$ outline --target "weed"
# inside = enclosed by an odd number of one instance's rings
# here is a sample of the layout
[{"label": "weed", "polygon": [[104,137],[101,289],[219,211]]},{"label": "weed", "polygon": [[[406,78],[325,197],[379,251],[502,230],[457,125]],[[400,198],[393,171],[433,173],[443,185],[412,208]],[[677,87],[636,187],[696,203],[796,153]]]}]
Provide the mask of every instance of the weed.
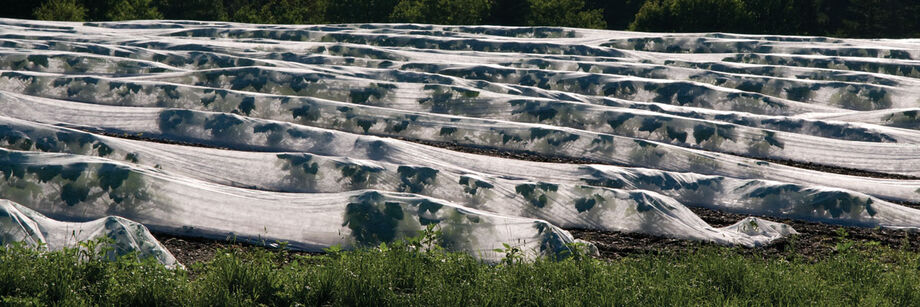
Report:
[{"label": "weed", "polygon": [[[496,265],[484,263],[464,253],[446,252],[438,246],[439,228],[430,225],[415,238],[346,251],[340,246],[329,247],[324,255],[286,255],[280,249],[222,250],[212,261],[188,265],[187,269],[168,269],[151,259],[121,257],[112,261],[91,252],[105,250],[103,241],[84,243],[80,247],[48,252],[16,243],[0,248],[0,305],[155,305],[165,306],[204,305],[647,305],[684,305],[705,303],[717,305],[910,305],[920,301],[920,253],[870,244],[841,245],[841,252],[817,261],[807,261],[797,257],[766,259],[745,255],[744,250],[721,247],[702,247],[694,251],[648,254],[605,261],[591,258],[585,245],[570,245],[571,255],[562,259],[538,259],[532,262],[522,261],[520,249],[504,244],[505,261]],[[838,234],[841,243],[848,242],[848,234],[842,230]]]}]

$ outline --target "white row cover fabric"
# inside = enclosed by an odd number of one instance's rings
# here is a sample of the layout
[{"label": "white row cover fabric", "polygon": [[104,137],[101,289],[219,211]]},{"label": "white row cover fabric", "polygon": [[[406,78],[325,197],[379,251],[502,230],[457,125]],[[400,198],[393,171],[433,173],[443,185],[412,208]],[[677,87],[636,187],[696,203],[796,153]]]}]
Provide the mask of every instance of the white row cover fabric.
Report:
[{"label": "white row cover fabric", "polygon": [[[564,254],[575,240],[562,227],[629,232],[756,247],[797,232],[787,225],[751,216],[727,227],[712,227],[690,210],[690,206],[740,214],[853,226],[920,230],[920,210],[901,205],[920,202],[920,42],[913,40],[867,40],[731,34],[661,34],[543,27],[444,26],[401,24],[289,26],[180,21],[141,21],[110,23],[70,23],[0,19],[0,196],[56,218],[79,221],[119,214],[161,232],[221,239],[231,235],[254,242],[288,241],[294,249],[317,250],[338,244],[348,247],[379,244],[412,235],[428,224],[437,224],[446,233],[443,246],[494,262],[503,255],[492,251],[507,243],[526,249],[530,257]],[[590,164],[541,163],[510,158],[524,153],[553,161],[582,161]],[[509,156],[504,158],[454,151],[459,147]]]},{"label": "white row cover fabric", "polygon": [[111,245],[104,256],[110,259],[134,253],[139,258],[152,258],[169,267],[181,266],[170,252],[158,242],[145,226],[121,217],[109,216],[85,222],[64,222],[49,218],[29,208],[7,200],[0,200],[0,245],[4,245],[14,242],[21,242],[30,246],[47,250],[59,250],[63,248],[85,248],[90,246],[81,247],[79,243],[96,240],[102,237],[112,239]]}]

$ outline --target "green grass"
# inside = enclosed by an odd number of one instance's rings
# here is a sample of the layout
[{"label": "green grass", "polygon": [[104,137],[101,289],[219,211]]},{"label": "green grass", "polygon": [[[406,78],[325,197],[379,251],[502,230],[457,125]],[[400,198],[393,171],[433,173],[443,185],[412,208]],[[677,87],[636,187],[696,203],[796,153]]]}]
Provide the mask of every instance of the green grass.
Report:
[{"label": "green grass", "polygon": [[580,255],[559,261],[543,260],[527,263],[512,259],[497,265],[483,264],[466,255],[425,249],[423,239],[376,248],[353,251],[336,251],[323,255],[293,255],[283,251],[264,249],[226,249],[209,262],[190,265],[187,269],[170,270],[154,262],[127,257],[114,261],[87,259],[85,253],[73,250],[46,253],[15,245],[0,249],[0,295],[3,305],[128,305],[132,306],[181,305],[329,305],[610,305],[614,304],[671,305],[920,305],[920,253],[883,247],[877,244],[842,242],[834,254],[815,262],[794,256],[763,259],[743,254],[741,249],[706,246],[687,251],[628,257],[610,261],[594,259]]}]

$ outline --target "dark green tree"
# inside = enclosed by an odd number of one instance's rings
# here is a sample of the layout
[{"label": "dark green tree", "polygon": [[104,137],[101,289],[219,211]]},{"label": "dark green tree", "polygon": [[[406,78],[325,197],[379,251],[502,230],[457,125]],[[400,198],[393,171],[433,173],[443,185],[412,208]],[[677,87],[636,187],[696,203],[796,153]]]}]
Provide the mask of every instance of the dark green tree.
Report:
[{"label": "dark green tree", "polygon": [[87,13],[86,20],[91,21],[104,21],[108,20],[108,13],[112,6],[118,0],[76,0],[83,4],[87,9]]},{"label": "dark green tree", "polygon": [[490,15],[486,20],[486,24],[497,25],[501,25],[522,26],[527,24],[526,20],[529,10],[529,4],[528,0],[493,0],[492,11]]},{"label": "dark green tree", "polygon": [[394,22],[405,22],[439,24],[451,24],[464,25],[481,24],[489,15],[492,4],[492,0],[401,0],[394,8],[390,16],[390,20]]},{"label": "dark green tree", "polygon": [[630,25],[630,30],[664,32],[708,32],[712,31],[735,32],[747,32],[750,28],[751,16],[745,9],[744,3],[740,0],[652,0],[645,3],[638,12],[634,21]]},{"label": "dark green tree", "polygon": [[533,26],[562,26],[588,28],[606,28],[606,23],[603,18],[603,11],[600,9],[587,9],[586,4],[584,0],[528,0],[529,4],[528,14],[526,20],[527,24]]},{"label": "dark green tree", "polygon": [[613,29],[624,30],[628,28],[629,24],[633,21],[636,14],[640,8],[648,0],[586,0],[586,7],[592,9],[602,9],[604,20],[606,21],[608,29]]},{"label": "dark green tree", "polygon": [[377,23],[390,22],[390,16],[399,0],[329,0],[326,12],[326,16],[329,22],[336,23]]},{"label": "dark green tree", "polygon": [[44,20],[73,21],[84,21],[86,17],[87,9],[79,2],[75,0],[50,0],[45,2],[32,13],[37,19]]},{"label": "dark green tree", "polygon": [[0,17],[9,18],[13,18],[26,19],[35,18],[35,13],[38,8],[43,4],[41,1],[6,1],[3,6],[3,9],[0,9]]},{"label": "dark green tree", "polygon": [[325,15],[328,1],[324,0],[269,0],[255,1],[237,0],[227,4],[229,20],[237,22],[256,23],[299,24],[317,24],[326,22]]},{"label": "dark green tree", "polygon": [[229,20],[229,15],[223,0],[156,0],[155,5],[166,19],[200,20],[215,21],[224,21]]},{"label": "dark green tree", "polygon": [[845,17],[841,19],[840,28],[833,34],[866,37],[905,36],[915,36],[920,34],[920,15],[920,2],[916,1],[894,0],[850,0],[844,13]]},{"label": "dark green tree", "polygon": [[106,19],[115,21],[124,20],[153,19],[162,19],[163,16],[153,4],[152,0],[117,0],[112,2],[112,4],[106,12]]},{"label": "dark green tree", "polygon": [[441,24],[540,25],[620,29],[671,32],[707,32],[711,31],[745,33],[809,35],[851,37],[920,37],[920,1],[912,0],[79,0],[78,0],[21,0],[7,1],[0,11],[0,17],[97,21],[164,18],[169,19],[227,21],[294,24],[411,22]]}]

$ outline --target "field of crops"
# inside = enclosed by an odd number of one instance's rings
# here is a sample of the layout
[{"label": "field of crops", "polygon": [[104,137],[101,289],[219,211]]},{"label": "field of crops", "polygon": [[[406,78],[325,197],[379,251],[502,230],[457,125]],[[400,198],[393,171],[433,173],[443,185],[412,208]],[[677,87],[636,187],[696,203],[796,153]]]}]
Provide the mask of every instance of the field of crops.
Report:
[{"label": "field of crops", "polygon": [[[662,34],[579,29],[381,24],[288,26],[184,21],[142,21],[115,23],[71,23],[0,19],[0,200],[0,242],[22,241],[59,248],[104,235],[115,239],[118,253],[137,251],[171,265],[177,261],[147,230],[171,235],[277,244],[305,251],[378,245],[411,236],[433,224],[443,234],[438,245],[490,262],[502,260],[507,245],[522,250],[527,258],[566,253],[576,241],[566,228],[631,233],[729,245],[762,246],[798,231],[777,220],[798,220],[838,226],[919,230],[920,222],[920,40],[872,40],[721,34]],[[728,226],[712,227],[689,208],[750,216]]]}]

